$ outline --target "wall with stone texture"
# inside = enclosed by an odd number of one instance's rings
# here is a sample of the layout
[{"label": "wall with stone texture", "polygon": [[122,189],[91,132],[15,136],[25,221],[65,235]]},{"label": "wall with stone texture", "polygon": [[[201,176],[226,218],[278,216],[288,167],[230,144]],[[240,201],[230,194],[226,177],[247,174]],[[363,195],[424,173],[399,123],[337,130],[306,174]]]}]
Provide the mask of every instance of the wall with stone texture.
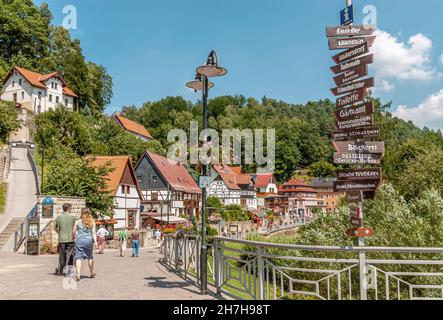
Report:
[{"label": "wall with stone texture", "polygon": [[40,218],[40,231],[41,229],[40,244],[41,252],[46,253],[55,253],[58,243],[58,234],[54,231],[53,226],[53,222],[57,216],[63,213],[62,207],[64,203],[70,203],[72,206],[71,214],[75,215],[76,219],[80,218],[81,209],[87,206],[86,205],[85,198],[70,197],[54,196],[42,195],[38,197],[38,203],[41,204],[44,198],[48,197],[52,198],[54,202],[54,213],[53,218],[49,219],[43,219],[40,205],[38,206],[38,210]]}]

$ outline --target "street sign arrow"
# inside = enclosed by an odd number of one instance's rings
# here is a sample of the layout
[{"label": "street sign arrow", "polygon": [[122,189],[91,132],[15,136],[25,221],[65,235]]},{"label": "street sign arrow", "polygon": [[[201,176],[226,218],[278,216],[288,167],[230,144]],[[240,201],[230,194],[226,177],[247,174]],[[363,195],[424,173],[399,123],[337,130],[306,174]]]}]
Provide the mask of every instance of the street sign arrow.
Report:
[{"label": "street sign arrow", "polygon": [[347,130],[355,128],[359,128],[373,126],[374,124],[374,120],[373,115],[362,115],[364,116],[360,116],[353,118],[355,119],[351,119],[340,121],[342,120],[337,120],[335,121],[335,125],[338,130]]},{"label": "street sign arrow", "polygon": [[369,52],[369,48],[367,43],[366,42],[361,45],[351,48],[332,57],[335,63],[340,64],[363,55]]},{"label": "street sign arrow", "polygon": [[368,237],[373,236],[374,232],[372,228],[368,228],[361,227],[357,228],[352,228],[346,231],[346,234],[351,237]]},{"label": "street sign arrow", "polygon": [[338,141],[357,139],[364,138],[378,138],[380,134],[380,131],[378,127],[370,127],[368,128],[363,128],[347,130],[340,130],[334,131],[332,132],[332,136],[333,140]]},{"label": "street sign arrow", "polygon": [[336,152],[338,153],[334,153],[334,164],[380,164],[382,159],[383,159],[383,154],[361,153],[342,153]]},{"label": "street sign arrow", "polygon": [[376,36],[367,36],[369,37],[365,37],[343,38],[330,38],[328,41],[330,51],[331,50],[338,50],[352,48],[362,44],[367,43],[367,44],[369,48],[373,46],[374,42],[375,42]]},{"label": "street sign arrow", "polygon": [[336,149],[338,153],[362,153],[377,154],[381,154],[385,153],[385,146],[384,142],[353,142],[350,141],[346,142],[333,142],[333,144]]},{"label": "street sign arrow", "polygon": [[362,180],[364,181],[334,181],[334,192],[338,192],[359,191],[375,191],[379,188],[380,181]]},{"label": "street sign arrow", "polygon": [[356,58],[352,60],[330,67],[331,70],[334,74],[338,74],[349,70],[363,65],[368,65],[373,63],[374,61],[374,54],[370,54],[365,56]]},{"label": "street sign arrow", "polygon": [[334,116],[337,121],[344,121],[357,118],[358,117],[364,116],[371,115],[373,114],[375,110],[375,106],[374,102],[368,102],[363,104],[340,109],[334,112]]},{"label": "street sign arrow", "polygon": [[342,74],[338,75],[339,76],[334,77],[334,81],[338,87],[349,82],[360,78],[368,75],[368,66],[366,65],[361,65],[361,66],[351,69],[350,69]]},{"label": "street sign arrow", "polygon": [[344,96],[337,99],[336,102],[336,106],[339,108],[344,107],[361,102],[363,102],[367,94],[367,89],[363,88],[350,93],[350,94]]},{"label": "street sign arrow", "polygon": [[356,203],[363,202],[363,199],[361,195],[361,192],[357,192],[349,191],[351,192],[347,192],[347,201],[350,203]]},{"label": "street sign arrow", "polygon": [[366,169],[344,170],[340,170],[336,172],[338,181],[357,181],[362,180],[371,181],[369,180],[380,181],[381,179],[381,175],[382,173],[381,168],[366,168]]},{"label": "street sign arrow", "polygon": [[326,29],[326,33],[327,37],[335,37],[356,36],[361,36],[372,35],[376,29],[376,26],[372,25],[355,25],[353,26],[337,26],[327,27]]},{"label": "street sign arrow", "polygon": [[360,89],[369,88],[373,87],[375,82],[373,77],[367,79],[359,81],[356,81],[331,89],[331,92],[336,96],[346,94]]}]

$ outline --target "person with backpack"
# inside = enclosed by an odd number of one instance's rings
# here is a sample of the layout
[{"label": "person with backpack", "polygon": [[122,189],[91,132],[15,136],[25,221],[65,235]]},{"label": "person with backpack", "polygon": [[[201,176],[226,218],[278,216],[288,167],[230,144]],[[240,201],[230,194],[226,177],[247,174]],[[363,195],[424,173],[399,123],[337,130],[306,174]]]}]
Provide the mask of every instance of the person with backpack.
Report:
[{"label": "person with backpack", "polygon": [[123,229],[118,232],[118,241],[119,245],[120,257],[124,257],[124,251],[126,248],[126,244],[128,237],[128,233],[126,229]]}]

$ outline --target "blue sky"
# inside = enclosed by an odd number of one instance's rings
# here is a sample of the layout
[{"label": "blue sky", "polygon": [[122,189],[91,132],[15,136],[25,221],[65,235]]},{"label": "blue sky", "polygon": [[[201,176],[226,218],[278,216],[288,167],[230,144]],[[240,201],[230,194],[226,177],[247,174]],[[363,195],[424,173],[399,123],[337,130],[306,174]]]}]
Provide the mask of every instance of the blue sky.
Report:
[{"label": "blue sky", "polygon": [[[338,13],[345,5],[345,0],[233,0],[214,1],[194,0],[130,0],[126,1],[108,0],[46,0],[54,16],[53,23],[61,26],[64,17],[63,6],[73,5],[77,8],[78,30],[70,30],[73,37],[80,39],[87,59],[104,65],[114,79],[114,97],[107,110],[110,114],[125,105],[141,105],[144,101],[156,100],[166,96],[182,95],[187,99],[195,101],[199,97],[184,87],[184,83],[194,78],[196,66],[202,64],[211,49],[217,49],[222,63],[229,71],[228,75],[214,80],[216,88],[211,91],[211,96],[230,94],[241,94],[259,99],[264,95],[294,103],[304,103],[322,98],[333,98],[329,91],[334,85],[329,67],[333,64],[331,57],[335,52],[328,50],[325,27],[339,24]],[[393,111],[402,118],[414,120],[418,125],[443,129],[443,63],[439,60],[443,52],[442,23],[443,0],[414,1],[410,0],[354,0],[356,11],[356,22],[361,23],[365,17],[362,11],[366,5],[373,5],[377,10],[377,26],[381,30],[374,49],[376,63],[370,67],[371,74],[376,75],[377,87],[374,93],[385,102],[393,101]]]}]

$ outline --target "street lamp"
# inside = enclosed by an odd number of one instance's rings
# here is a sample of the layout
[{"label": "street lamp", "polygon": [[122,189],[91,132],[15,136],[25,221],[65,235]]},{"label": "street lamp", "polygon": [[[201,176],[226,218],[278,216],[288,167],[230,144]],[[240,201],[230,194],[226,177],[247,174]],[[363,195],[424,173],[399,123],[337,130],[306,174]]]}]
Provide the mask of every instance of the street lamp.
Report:
[{"label": "street lamp", "polygon": [[[207,129],[208,90],[214,87],[214,85],[208,78],[222,76],[227,74],[227,70],[220,66],[218,54],[213,49],[208,56],[206,64],[201,66],[196,69],[197,74],[194,81],[191,81],[186,84],[187,87],[194,90],[195,92],[202,91],[203,109],[203,130]],[[202,240],[200,260],[201,272],[200,271],[201,294],[207,294],[207,252],[206,229],[206,187],[201,183],[202,189]],[[205,180],[208,174],[208,165],[204,163],[202,170],[202,176]]]}]

